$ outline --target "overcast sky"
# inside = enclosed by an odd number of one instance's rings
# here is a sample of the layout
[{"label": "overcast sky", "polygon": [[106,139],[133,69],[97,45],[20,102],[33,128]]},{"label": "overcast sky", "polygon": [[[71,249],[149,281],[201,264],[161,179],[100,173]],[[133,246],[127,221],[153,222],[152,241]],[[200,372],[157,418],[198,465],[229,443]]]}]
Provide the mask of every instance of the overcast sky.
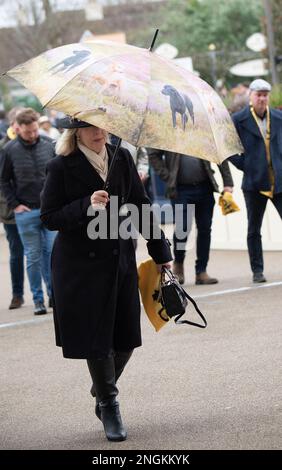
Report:
[{"label": "overcast sky", "polygon": [[[41,7],[41,0],[0,0],[0,27],[7,27],[16,25],[16,16],[19,9],[19,5],[23,5],[23,7],[27,12],[30,6],[33,2],[40,11]],[[57,10],[64,10],[71,9],[71,10],[84,8],[87,3],[87,0],[51,0],[51,4],[56,5]]]},{"label": "overcast sky", "polygon": [[[22,9],[26,12],[31,11],[31,4],[35,5],[38,12],[42,11],[42,0],[0,0],[0,28],[14,26],[16,26],[17,22],[17,15],[20,11],[20,7],[22,4]],[[96,0],[96,2],[93,0],[50,0],[51,4],[56,7],[57,10],[72,10],[84,8],[88,2],[94,3],[93,2],[103,6],[108,5],[112,5],[120,3],[126,3],[126,0]],[[130,0],[132,2],[141,3],[146,1],[148,2],[153,0]],[[161,0],[155,0],[153,1],[163,1]]]}]

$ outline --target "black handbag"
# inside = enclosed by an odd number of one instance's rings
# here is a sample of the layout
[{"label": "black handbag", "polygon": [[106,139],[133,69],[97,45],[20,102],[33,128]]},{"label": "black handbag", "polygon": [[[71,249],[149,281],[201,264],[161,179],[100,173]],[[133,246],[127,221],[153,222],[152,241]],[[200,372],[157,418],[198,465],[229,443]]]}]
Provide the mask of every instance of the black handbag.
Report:
[{"label": "black handbag", "polygon": [[[159,297],[158,300],[162,305],[166,312],[169,318],[175,317],[174,321],[177,324],[187,324],[199,327],[200,328],[206,328],[207,322],[204,316],[198,307],[194,299],[190,296],[188,294],[179,283],[177,279],[169,269],[162,267],[161,278]],[[203,321],[203,324],[201,324],[186,320],[179,320],[184,314],[188,305],[189,301],[192,303],[196,311],[200,317]],[[168,319],[163,316],[162,311],[159,313],[162,319],[168,321]],[[165,278],[166,274],[168,276],[168,280],[166,282]]]}]

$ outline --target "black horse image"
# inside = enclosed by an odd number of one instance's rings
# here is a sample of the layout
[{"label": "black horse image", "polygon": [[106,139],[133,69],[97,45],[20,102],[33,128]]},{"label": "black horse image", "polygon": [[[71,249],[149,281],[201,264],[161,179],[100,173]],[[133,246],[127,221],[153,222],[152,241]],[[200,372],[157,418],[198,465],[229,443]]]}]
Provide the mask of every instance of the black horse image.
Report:
[{"label": "black horse image", "polygon": [[188,121],[188,117],[186,113],[186,109],[187,109],[194,125],[194,115],[193,104],[188,96],[177,91],[173,86],[169,85],[165,85],[162,90],[162,94],[166,95],[170,97],[170,104],[172,115],[173,128],[176,128],[176,113],[179,113],[181,116],[181,121],[183,130],[185,131],[185,128]]},{"label": "black horse image", "polygon": [[88,50],[79,50],[81,51],[74,50],[72,54],[74,55],[72,55],[67,57],[60,62],[56,64],[48,70],[53,71],[53,74],[57,73],[62,71],[67,72],[72,69],[80,65],[89,59],[89,55],[92,53]]}]

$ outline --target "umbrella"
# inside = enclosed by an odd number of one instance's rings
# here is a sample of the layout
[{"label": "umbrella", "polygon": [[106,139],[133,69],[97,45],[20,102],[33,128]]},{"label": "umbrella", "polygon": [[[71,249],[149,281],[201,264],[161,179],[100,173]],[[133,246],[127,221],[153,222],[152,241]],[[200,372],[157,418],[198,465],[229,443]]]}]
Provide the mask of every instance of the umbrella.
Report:
[{"label": "umbrella", "polygon": [[48,51],[10,70],[7,74],[20,82],[38,97],[44,107],[49,107],[85,121],[104,129],[136,146],[146,146],[194,156],[220,164],[225,159],[233,154],[242,153],[242,147],[228,112],[217,93],[204,80],[151,51],[156,37],[157,31],[150,50],[129,45],[105,41],[94,41],[65,45]]}]

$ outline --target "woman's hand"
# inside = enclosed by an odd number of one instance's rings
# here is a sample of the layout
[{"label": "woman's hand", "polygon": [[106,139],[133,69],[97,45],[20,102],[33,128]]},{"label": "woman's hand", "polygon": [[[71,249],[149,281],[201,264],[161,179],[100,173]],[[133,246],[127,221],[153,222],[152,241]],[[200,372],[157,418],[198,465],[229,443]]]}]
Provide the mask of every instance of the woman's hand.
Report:
[{"label": "woman's hand", "polygon": [[99,191],[95,191],[91,196],[91,204],[93,208],[93,209],[98,210],[105,209],[106,206],[110,199],[108,194],[106,191],[102,190],[97,190]]},{"label": "woman's hand", "polygon": [[171,269],[171,263],[166,263],[162,264],[156,264],[157,268],[157,270],[160,274],[162,270],[162,267],[166,267],[167,269]]}]

